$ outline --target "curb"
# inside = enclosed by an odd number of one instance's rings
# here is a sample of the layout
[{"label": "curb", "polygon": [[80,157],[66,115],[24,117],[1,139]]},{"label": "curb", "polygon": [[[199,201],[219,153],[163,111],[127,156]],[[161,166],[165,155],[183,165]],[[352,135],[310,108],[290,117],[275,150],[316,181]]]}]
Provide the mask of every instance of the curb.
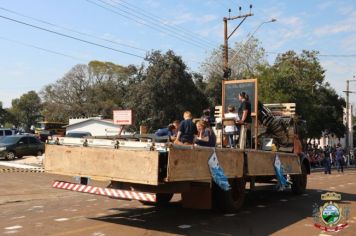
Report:
[{"label": "curb", "polygon": [[[311,173],[313,173],[324,172],[324,168],[313,168],[315,169],[311,169]],[[344,171],[349,169],[352,170],[356,170],[356,166],[351,166],[349,167],[343,167]],[[337,168],[336,167],[332,167],[331,170],[333,171],[337,171]]]},{"label": "curb", "polygon": [[43,173],[45,172],[43,168],[37,168],[29,169],[13,168],[8,168],[4,169],[0,169],[0,173],[7,173],[20,172],[24,173],[28,172],[33,173]]}]

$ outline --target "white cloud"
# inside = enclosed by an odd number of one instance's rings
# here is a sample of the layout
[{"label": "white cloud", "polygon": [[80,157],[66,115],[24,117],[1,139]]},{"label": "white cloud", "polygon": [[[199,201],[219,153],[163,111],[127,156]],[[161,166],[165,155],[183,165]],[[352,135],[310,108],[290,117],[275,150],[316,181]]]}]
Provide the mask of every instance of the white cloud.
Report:
[{"label": "white cloud", "polygon": [[315,35],[320,37],[325,35],[329,35],[341,33],[346,32],[356,32],[356,26],[355,28],[356,22],[356,11],[354,11],[346,18],[333,24],[328,24],[315,30]]},{"label": "white cloud", "polygon": [[194,16],[192,13],[188,12],[183,12],[185,13],[176,14],[178,15],[174,17],[170,20],[167,20],[163,22],[164,24],[171,25],[181,25],[187,23],[205,24],[216,20],[219,17],[216,15],[210,14],[202,15],[198,17]]},{"label": "white cloud", "polygon": [[351,51],[356,51],[356,34],[352,34],[351,36],[347,37],[344,38],[342,42],[342,47],[345,49],[350,52]]},{"label": "white cloud", "polygon": [[268,46],[268,50],[277,50],[292,40],[298,39],[299,38],[306,37],[304,28],[304,24],[303,20],[299,17],[295,16],[291,16],[287,17],[280,16],[276,23],[273,24],[279,24],[277,28],[268,31],[268,38],[267,42]]},{"label": "white cloud", "polygon": [[[356,59],[344,58],[326,59],[322,58],[320,61],[321,64],[326,71],[325,76],[326,81],[329,82],[332,87],[336,90],[339,95],[343,96],[346,95],[342,92],[346,89],[346,80],[348,80],[353,79],[353,75],[355,75],[355,69],[351,66],[356,64]],[[352,91],[356,91],[356,84],[354,83],[350,83],[350,90]],[[350,102],[356,102],[356,96],[350,96]]]},{"label": "white cloud", "polygon": [[335,3],[335,1],[323,1],[322,3],[317,5],[317,9],[322,10],[324,10],[334,5]]}]

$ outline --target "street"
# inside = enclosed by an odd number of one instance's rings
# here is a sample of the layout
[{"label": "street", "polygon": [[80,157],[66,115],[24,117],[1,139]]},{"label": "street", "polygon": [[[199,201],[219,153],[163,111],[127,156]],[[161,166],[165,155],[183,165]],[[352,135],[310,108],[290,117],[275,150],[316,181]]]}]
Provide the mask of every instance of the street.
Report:
[{"label": "street", "polygon": [[[19,172],[17,168],[9,171],[9,167],[1,166],[2,163],[10,163],[0,159],[0,190],[0,235],[88,235],[93,236],[116,235],[304,235],[356,235],[356,169],[347,169],[344,174],[339,174],[335,171],[330,175],[326,175],[322,172],[316,172],[311,174],[308,179],[308,185],[306,194],[298,196],[293,195],[289,190],[278,192],[264,186],[259,187],[254,191],[248,193],[244,206],[237,214],[220,214],[205,210],[199,210],[183,209],[180,205],[180,195],[175,196],[172,203],[164,207],[156,207],[144,205],[137,201],[118,200],[87,194],[55,189],[50,186],[55,179],[73,181],[73,178],[49,174],[41,172]],[[313,204],[322,205],[320,194],[334,191],[342,195],[341,203],[350,206],[349,227],[338,233],[322,232],[314,226],[312,215]],[[104,186],[106,183],[93,183]]]}]

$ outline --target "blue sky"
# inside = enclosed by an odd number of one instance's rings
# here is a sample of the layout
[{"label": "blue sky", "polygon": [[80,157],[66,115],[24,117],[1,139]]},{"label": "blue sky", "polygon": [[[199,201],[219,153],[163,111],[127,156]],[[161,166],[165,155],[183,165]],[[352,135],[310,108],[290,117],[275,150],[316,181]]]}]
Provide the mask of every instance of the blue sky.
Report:
[{"label": "blue sky", "polygon": [[[223,43],[223,25],[222,18],[228,14],[227,9],[232,8],[232,15],[238,14],[238,6],[242,6],[242,13],[249,12],[249,4],[253,5],[254,16],[249,17],[230,40],[230,44],[239,41],[244,41],[263,22],[274,18],[278,19],[275,23],[263,24],[255,34],[267,52],[284,52],[288,50],[299,52],[304,49],[311,50],[319,50],[321,55],[320,59],[322,66],[327,70],[326,79],[343,97],[347,79],[352,79],[356,72],[356,57],[332,57],[327,55],[356,55],[356,1],[348,0],[321,1],[317,0],[311,1],[302,0],[298,1],[258,0],[253,1],[231,0],[77,0],[33,0],[29,1],[11,0],[1,0],[0,5],[0,16],[14,19],[100,44],[140,56],[145,56],[144,50],[160,49],[164,51],[172,49],[181,56],[191,70],[199,72],[199,65],[209,55],[213,48]],[[123,65],[134,64],[138,65],[142,63],[142,58],[128,55],[76,41],[16,23],[0,17],[0,99],[5,107],[11,106],[11,100],[30,90],[40,91],[44,86],[58,80],[75,65],[81,63],[85,64],[92,60],[110,61]],[[151,23],[144,14],[159,16],[162,23]],[[61,28],[21,16],[10,11],[51,23]],[[110,7],[104,3],[116,6],[113,13],[96,5]],[[93,38],[65,30],[66,27],[98,38]],[[97,39],[101,38],[132,46],[128,47]],[[268,62],[273,63],[276,55],[272,53],[268,55]],[[59,55],[41,50],[33,47],[49,50],[65,55]],[[351,83],[350,90],[356,91],[356,83]],[[350,101],[356,103],[356,95],[351,95]],[[230,29],[239,22],[230,22]],[[184,31],[186,36],[176,36]]]}]

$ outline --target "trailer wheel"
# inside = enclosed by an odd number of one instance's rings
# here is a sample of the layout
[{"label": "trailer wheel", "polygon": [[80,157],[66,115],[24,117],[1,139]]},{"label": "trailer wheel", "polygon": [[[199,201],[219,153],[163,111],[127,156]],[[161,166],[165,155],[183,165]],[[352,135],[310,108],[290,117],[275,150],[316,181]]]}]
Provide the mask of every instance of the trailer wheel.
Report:
[{"label": "trailer wheel", "polygon": [[293,193],[296,194],[301,194],[305,192],[307,184],[307,170],[305,165],[303,164],[302,163],[301,168],[302,174],[298,175],[292,175],[291,177],[292,181],[292,185],[291,188]]},{"label": "trailer wheel", "polygon": [[228,179],[231,186],[231,190],[227,191],[222,190],[222,189],[213,182],[212,188],[213,208],[216,211],[224,213],[229,213],[238,211],[242,206],[244,202],[245,196],[245,180],[242,178],[236,178],[232,179]]},{"label": "trailer wheel", "polygon": [[139,201],[145,205],[151,205],[160,206],[167,205],[169,203],[172,198],[174,194],[172,193],[157,193],[155,194],[156,198],[156,202],[151,202]]}]

